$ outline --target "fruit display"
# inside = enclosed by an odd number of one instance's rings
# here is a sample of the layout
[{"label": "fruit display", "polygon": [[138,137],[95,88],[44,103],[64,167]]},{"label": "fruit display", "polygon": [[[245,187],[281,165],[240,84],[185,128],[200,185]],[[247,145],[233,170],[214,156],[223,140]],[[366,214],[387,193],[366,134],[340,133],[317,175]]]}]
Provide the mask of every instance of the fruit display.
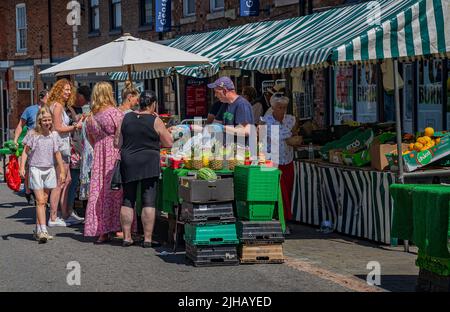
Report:
[{"label": "fruit display", "polygon": [[407,151],[403,152],[403,156],[404,155],[408,154],[413,151],[419,152],[427,150],[441,143],[441,139],[440,137],[436,137],[434,136],[435,132],[433,128],[429,127],[427,127],[424,131],[424,135],[417,138],[415,143],[410,143]]}]

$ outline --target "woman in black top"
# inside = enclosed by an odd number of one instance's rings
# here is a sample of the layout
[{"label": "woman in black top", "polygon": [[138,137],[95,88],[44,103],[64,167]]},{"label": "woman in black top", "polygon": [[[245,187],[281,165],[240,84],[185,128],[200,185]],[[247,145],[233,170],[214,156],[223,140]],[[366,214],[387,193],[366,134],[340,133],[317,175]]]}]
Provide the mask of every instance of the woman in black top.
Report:
[{"label": "woman in black top", "polygon": [[131,228],[134,216],[134,209],[136,201],[137,187],[141,181],[142,193],[142,219],[144,230],[144,240],[143,247],[153,247],[158,243],[152,242],[152,236],[155,219],[155,205],[157,193],[157,185],[160,173],[160,146],[171,147],[173,142],[172,136],[166,128],[164,124],[155,111],[157,102],[156,94],[152,91],[144,91],[140,97],[139,103],[140,109],[137,111],[128,113],[124,116],[120,130],[116,138],[117,145],[121,148],[121,171],[123,186],[124,197],[121,209],[121,222],[124,235],[123,246],[129,246],[133,244],[131,236]]}]

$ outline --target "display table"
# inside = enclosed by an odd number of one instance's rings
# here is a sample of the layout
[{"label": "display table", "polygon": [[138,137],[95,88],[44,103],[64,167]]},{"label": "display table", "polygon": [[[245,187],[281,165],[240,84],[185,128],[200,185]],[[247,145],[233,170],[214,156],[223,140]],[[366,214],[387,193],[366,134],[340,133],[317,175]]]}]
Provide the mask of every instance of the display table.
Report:
[{"label": "display table", "polygon": [[418,266],[423,267],[433,272],[443,275],[450,275],[450,255],[449,251],[450,227],[450,209],[449,205],[450,201],[450,186],[440,185],[427,185],[411,184],[407,185],[395,184],[390,187],[394,202],[393,221],[392,231],[393,235],[401,239],[413,241],[419,248],[419,255],[416,263]]},{"label": "display table", "polygon": [[295,175],[292,199],[292,213],[295,220],[304,223],[319,226],[323,220],[330,220],[333,224],[336,231],[342,233],[372,240],[388,244],[391,242],[391,223],[392,201],[389,191],[389,186],[395,182],[395,175],[391,172],[380,172],[367,168],[358,168],[345,166],[318,161],[301,160],[294,161]]}]

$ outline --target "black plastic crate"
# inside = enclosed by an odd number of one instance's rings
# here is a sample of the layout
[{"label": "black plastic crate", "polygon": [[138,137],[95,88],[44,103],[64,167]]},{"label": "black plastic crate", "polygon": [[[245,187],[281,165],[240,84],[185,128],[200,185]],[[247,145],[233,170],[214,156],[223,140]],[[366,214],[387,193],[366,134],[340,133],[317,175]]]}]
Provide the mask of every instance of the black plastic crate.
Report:
[{"label": "black plastic crate", "polygon": [[235,219],[233,209],[233,203],[231,200],[230,202],[214,203],[209,203],[203,204],[197,203],[183,202],[182,205],[181,220],[188,222],[214,222],[212,221],[221,222],[235,222]]},{"label": "black plastic crate", "polygon": [[237,245],[204,246],[197,246],[186,243],[186,257],[192,262],[194,266],[198,267],[215,266],[224,266],[239,265],[239,259],[237,253]]},{"label": "black plastic crate", "polygon": [[227,178],[219,179],[211,181],[203,180],[199,180],[194,177],[180,177],[179,195],[184,201],[192,203],[224,202],[234,200],[234,189],[233,178]]},{"label": "black plastic crate", "polygon": [[263,244],[278,243],[284,243],[284,238],[280,221],[267,221],[263,222],[257,221],[240,221],[236,223],[237,230],[237,234],[240,242],[245,243],[259,243]]},{"label": "black plastic crate", "polygon": [[427,270],[420,268],[419,275],[417,280],[416,291],[421,292],[450,292],[450,276],[441,276],[437,274]]}]

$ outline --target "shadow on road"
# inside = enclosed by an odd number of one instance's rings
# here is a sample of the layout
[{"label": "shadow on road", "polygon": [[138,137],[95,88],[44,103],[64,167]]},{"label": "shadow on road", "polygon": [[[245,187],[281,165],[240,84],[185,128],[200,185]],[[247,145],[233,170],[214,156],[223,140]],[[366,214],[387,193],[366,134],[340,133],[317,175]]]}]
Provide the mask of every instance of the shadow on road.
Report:
[{"label": "shadow on road", "polygon": [[87,237],[82,234],[70,233],[59,233],[54,235],[56,236],[54,237],[61,238],[69,238],[79,242],[86,243],[90,243],[92,244],[95,240],[97,238],[91,237]]},{"label": "shadow on road", "polygon": [[9,238],[12,238],[26,240],[35,241],[35,238],[34,238],[32,233],[29,233],[25,234],[10,234],[2,235],[2,240],[9,240]]},{"label": "shadow on road", "polygon": [[[35,215],[34,210],[35,212],[35,207],[29,206],[25,204],[28,207],[20,209],[16,214],[15,214],[6,218],[7,219],[17,219],[16,222],[21,222],[28,225],[31,225],[36,223],[35,219]],[[20,206],[22,206],[20,204],[16,203],[11,203],[11,205]],[[8,204],[2,204],[0,207],[4,206],[5,205],[10,205]]]},{"label": "shadow on road", "polygon": [[[395,292],[416,292],[415,286],[417,282],[417,275],[381,275],[381,284],[379,287],[388,291]],[[368,275],[356,275],[355,277],[359,278],[366,281]]]},{"label": "shadow on road", "polygon": [[161,248],[157,248],[154,250],[158,253],[156,255],[166,263],[182,265],[190,265],[188,259],[186,259],[184,251],[180,252],[181,251],[174,253],[172,248],[168,247],[159,247]]},{"label": "shadow on road", "polygon": [[3,208],[7,208],[24,207],[33,207],[34,209],[34,206],[30,206],[28,203],[24,202],[14,202],[12,203],[4,203],[0,204],[0,209]]}]

